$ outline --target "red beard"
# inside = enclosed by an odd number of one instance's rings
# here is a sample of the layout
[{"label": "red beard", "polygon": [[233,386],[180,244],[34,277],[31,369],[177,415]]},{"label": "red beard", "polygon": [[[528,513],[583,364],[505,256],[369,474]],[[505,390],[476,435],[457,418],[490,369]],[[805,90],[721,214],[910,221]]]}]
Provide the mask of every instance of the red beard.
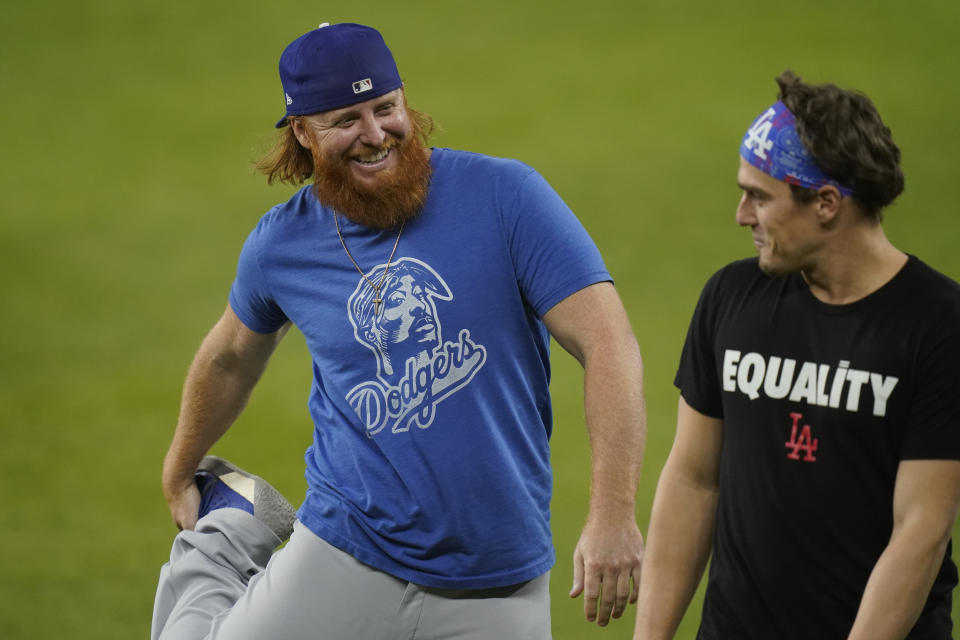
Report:
[{"label": "red beard", "polygon": [[342,214],[355,223],[371,228],[382,229],[394,228],[416,216],[422,209],[430,183],[431,169],[428,150],[420,143],[421,137],[416,129],[416,123],[412,122],[413,127],[409,135],[392,146],[391,152],[398,155],[396,168],[380,176],[375,189],[370,189],[354,180],[347,166],[348,161],[341,158],[329,159],[321,156],[318,143],[311,146],[315,170],[313,190],[320,202]]}]

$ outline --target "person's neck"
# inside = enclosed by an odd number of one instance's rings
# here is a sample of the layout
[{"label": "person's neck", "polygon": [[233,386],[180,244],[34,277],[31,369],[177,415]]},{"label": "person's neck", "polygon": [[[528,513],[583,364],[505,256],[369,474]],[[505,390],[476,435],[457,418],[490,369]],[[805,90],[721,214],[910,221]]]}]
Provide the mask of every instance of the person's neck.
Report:
[{"label": "person's neck", "polygon": [[886,236],[881,225],[877,223],[855,229],[835,237],[829,245],[824,247],[822,254],[813,266],[802,270],[802,275],[809,286],[812,294],[822,302],[835,305],[851,304],[875,292],[892,279],[907,262],[907,255],[892,245]]}]

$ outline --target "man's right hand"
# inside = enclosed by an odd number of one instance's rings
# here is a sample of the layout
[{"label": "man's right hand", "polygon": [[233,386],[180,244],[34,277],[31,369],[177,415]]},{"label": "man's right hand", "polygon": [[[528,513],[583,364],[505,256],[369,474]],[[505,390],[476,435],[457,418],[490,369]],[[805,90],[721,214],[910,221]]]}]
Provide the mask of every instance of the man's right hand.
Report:
[{"label": "man's right hand", "polygon": [[192,479],[188,485],[169,491],[165,490],[165,494],[174,523],[181,530],[193,530],[196,524],[201,500],[199,491]]}]

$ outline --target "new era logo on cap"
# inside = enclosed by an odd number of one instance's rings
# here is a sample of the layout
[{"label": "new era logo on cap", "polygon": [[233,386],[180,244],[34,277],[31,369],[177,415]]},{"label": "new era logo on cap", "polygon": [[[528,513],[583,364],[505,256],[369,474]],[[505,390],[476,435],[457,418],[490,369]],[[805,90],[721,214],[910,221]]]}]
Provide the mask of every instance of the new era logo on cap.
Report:
[{"label": "new era logo on cap", "polygon": [[373,84],[371,78],[366,78],[355,82],[352,85],[354,94],[358,94],[373,90]]}]

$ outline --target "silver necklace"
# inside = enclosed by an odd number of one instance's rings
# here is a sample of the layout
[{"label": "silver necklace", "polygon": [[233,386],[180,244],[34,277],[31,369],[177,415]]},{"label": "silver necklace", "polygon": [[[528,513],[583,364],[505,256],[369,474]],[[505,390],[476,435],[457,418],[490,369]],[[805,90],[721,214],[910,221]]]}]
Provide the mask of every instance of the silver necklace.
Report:
[{"label": "silver necklace", "polygon": [[378,283],[375,283],[368,278],[352,255],[347,246],[340,228],[338,214],[333,214],[339,240],[347,256],[365,281],[373,288],[374,294],[374,307],[375,315],[379,316],[380,310],[380,306],[383,301],[380,292],[386,280],[390,267],[398,246],[401,235],[405,226],[405,222],[401,224],[400,228],[388,260]]}]

